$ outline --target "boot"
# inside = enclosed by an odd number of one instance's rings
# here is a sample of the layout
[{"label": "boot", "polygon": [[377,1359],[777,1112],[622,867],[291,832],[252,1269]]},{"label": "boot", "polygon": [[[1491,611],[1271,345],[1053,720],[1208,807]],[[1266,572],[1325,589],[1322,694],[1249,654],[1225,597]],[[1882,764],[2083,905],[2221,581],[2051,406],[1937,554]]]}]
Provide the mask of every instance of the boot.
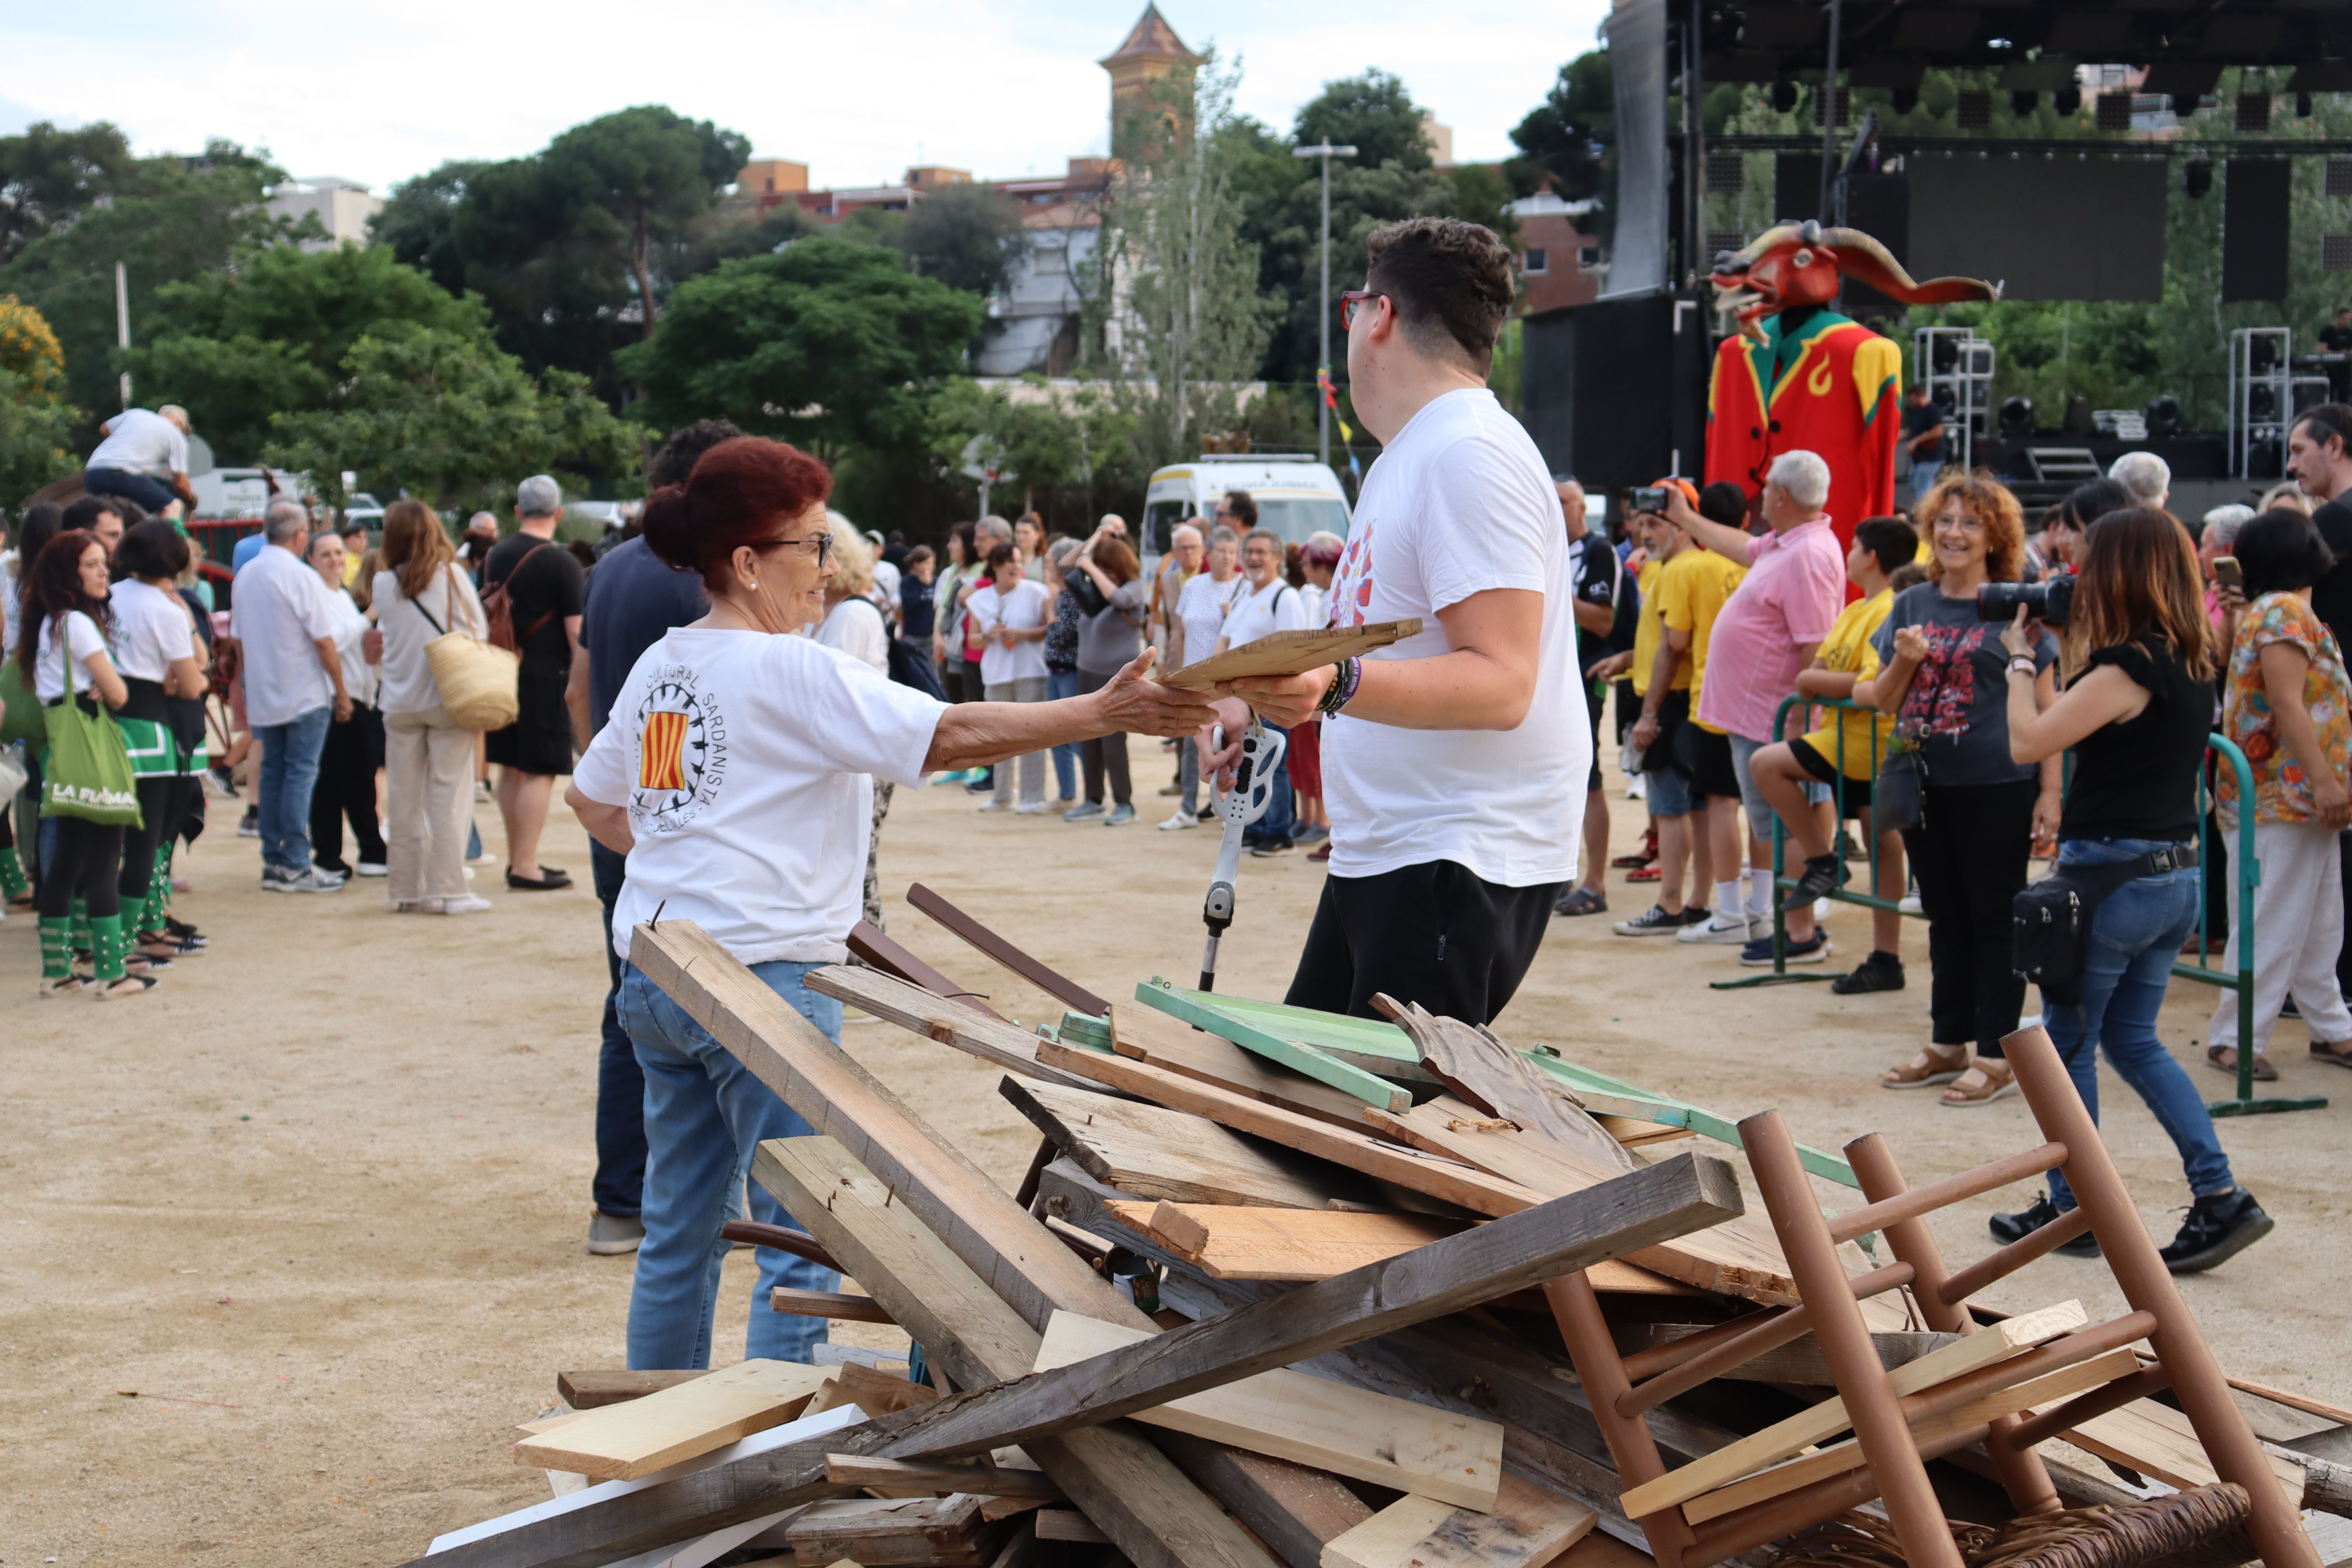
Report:
[{"label": "boot", "polygon": [[80,984],[72,973],[70,921],[68,918],[40,917],[37,921],[42,961],[40,994],[45,996],[79,988]]},{"label": "boot", "polygon": [[0,900],[16,900],[23,897],[29,891],[29,883],[17,850],[14,845],[0,847]]}]

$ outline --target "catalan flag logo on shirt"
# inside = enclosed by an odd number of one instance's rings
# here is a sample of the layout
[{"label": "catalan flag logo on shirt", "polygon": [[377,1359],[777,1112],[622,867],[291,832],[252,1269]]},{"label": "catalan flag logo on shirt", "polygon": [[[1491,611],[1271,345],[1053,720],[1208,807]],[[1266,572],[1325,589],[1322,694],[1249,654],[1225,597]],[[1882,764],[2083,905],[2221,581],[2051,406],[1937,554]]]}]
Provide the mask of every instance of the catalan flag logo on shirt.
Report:
[{"label": "catalan flag logo on shirt", "polygon": [[646,715],[641,738],[639,788],[653,791],[679,791],[685,789],[684,752],[690,716],[682,712],[656,710]]}]

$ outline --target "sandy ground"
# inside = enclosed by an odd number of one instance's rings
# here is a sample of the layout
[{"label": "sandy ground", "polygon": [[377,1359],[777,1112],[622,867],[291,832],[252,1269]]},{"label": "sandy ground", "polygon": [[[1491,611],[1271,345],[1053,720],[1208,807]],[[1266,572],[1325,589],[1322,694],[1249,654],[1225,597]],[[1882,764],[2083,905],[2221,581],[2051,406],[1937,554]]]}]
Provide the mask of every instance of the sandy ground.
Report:
[{"label": "sandy ground", "polygon": [[[180,907],[215,940],[140,1002],[37,1001],[34,921],[0,924],[0,1564],[378,1564],[414,1556],[435,1532],[545,1498],[543,1478],[510,1459],[510,1427],[550,1408],[559,1369],[620,1365],[631,1260],[586,1255],[597,1016],[605,983],[592,894],[509,895],[481,871],[497,912],[469,920],[388,917],[375,883],[321,899],[261,896],[255,843],[233,837],[234,808],[217,802]],[[1874,1087],[1874,1072],[1925,1040],[1924,931],[1909,926],[1910,991],[1840,999],[1820,985],[1718,993],[1705,983],[1738,973],[1735,950],[1613,939],[1603,920],[1558,921],[1528,984],[1496,1028],[1732,1115],[1778,1105],[1803,1140],[1831,1148],[1868,1129],[1888,1131],[1916,1182],[2039,1141],[2018,1100],[1963,1114]],[[1153,974],[1194,975],[1213,834],[1153,832],[1164,773],[1154,754],[1136,828],[974,815],[961,790],[901,791],[884,838],[885,887],[924,880],[1062,971],[1115,998]],[[2328,1347],[2352,1271],[2339,1151],[2350,1103],[2321,1111],[2222,1123],[2236,1169],[2281,1222],[2270,1241],[2185,1289],[2232,1372],[2352,1404],[2352,1367]],[[994,1091],[997,1072],[885,1024],[851,1025],[846,1046],[1010,1187],[1034,1137]],[[1239,921],[1224,949],[1222,989],[1279,997],[1320,885],[1320,868],[1296,858],[1244,861]],[[2168,1239],[2186,1197],[2171,1147],[2137,1100],[2103,1070],[2108,1136],[2153,1227]],[[892,933],[1024,1020],[1059,1016],[1053,1006],[893,900]],[[2078,1295],[2096,1312],[2119,1306],[2099,1266],[2052,1257],[2011,1280],[1995,1299],[2018,1307]],[[2162,1026],[2201,1089],[2224,1089],[2200,1062],[2210,991],[2176,984]],[[2352,1093],[2352,1081],[2305,1065],[2300,1026],[2284,1024],[2274,1047],[2287,1092]],[[717,1339],[723,1361],[737,1356],[749,1296],[748,1254],[736,1254]],[[1982,1201],[1938,1221],[1955,1261],[1982,1255]],[[545,853],[586,880],[585,837],[560,807]],[[1848,910],[1831,923],[1846,960],[1867,949],[1866,916]],[[1620,849],[1640,831],[1640,805],[1614,802]],[[1612,919],[1647,903],[1612,872]],[[844,1325],[836,1337],[888,1346],[894,1331]],[[478,811],[495,856],[496,811]]]}]

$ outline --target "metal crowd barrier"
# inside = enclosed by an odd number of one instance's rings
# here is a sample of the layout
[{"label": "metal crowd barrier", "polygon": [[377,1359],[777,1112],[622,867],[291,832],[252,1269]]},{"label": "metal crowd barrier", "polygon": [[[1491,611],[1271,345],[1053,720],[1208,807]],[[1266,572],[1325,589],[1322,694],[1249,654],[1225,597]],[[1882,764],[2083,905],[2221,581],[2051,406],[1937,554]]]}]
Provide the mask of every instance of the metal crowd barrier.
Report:
[{"label": "metal crowd barrier", "polygon": [[[2212,768],[2225,762],[2235,776],[2242,804],[2231,868],[2238,879],[2239,935],[2235,971],[2223,971],[2211,963],[2210,904],[2200,885],[2195,963],[2174,960],[2171,974],[2235,993],[2240,1042],[2235,1098],[2209,1102],[2209,1111],[2219,1118],[2325,1108],[2326,1097],[2258,1097],[2253,1092],[2254,891],[2261,882],[2261,868],[2254,851],[2253,783],[2251,766],[2236,744],[2216,732],[2210,735],[2205,765],[2199,773],[2200,884],[2213,863],[2218,816],[2213,810]],[[1787,826],[1776,811],[1771,829],[1773,887],[1773,964],[1770,973],[1712,984],[1717,990],[1836,980],[1845,972],[1791,973],[1786,961],[1788,936],[1778,891],[1795,888],[1795,879],[1786,875]],[[1806,699],[1791,694],[1776,710],[1773,734],[1785,735],[1789,712],[1796,707],[1869,714],[1873,757],[1881,755],[1880,724],[1892,722],[1876,710],[1843,699]],[[1825,896],[1832,901],[1903,913],[1899,903],[1877,896],[1878,834],[1867,830],[1865,893],[1842,886]],[[1831,785],[1840,834],[1846,820],[1845,736],[1842,726],[1836,732],[1836,777]]]}]

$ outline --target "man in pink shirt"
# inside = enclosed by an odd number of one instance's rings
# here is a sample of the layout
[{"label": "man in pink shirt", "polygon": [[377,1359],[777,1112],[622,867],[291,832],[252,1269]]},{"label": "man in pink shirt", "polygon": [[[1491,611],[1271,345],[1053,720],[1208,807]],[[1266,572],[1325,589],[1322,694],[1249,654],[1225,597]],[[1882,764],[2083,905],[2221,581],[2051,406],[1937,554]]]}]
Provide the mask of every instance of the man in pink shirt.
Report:
[{"label": "man in pink shirt", "polygon": [[[1760,536],[1710,521],[1668,494],[1668,515],[1701,545],[1748,567],[1748,573],[1715,621],[1696,718],[1729,736],[1734,766],[1749,824],[1748,913],[1769,917],[1774,901],[1769,848],[1763,836],[1773,820],[1773,810],[1755,785],[1751,765],[1754,753],[1775,740],[1773,722],[1779,703],[1794,690],[1797,673],[1809,666],[1845,602],[1844,552],[1822,510],[1831,484],[1830,467],[1812,451],[1792,450],[1777,456],[1767,473],[1760,510],[1771,531]],[[1789,956],[1792,962],[1818,962],[1830,951],[1827,937],[1815,930],[1810,909],[1790,914]],[[1750,921],[1751,938],[1762,923],[1769,952],[1769,923]],[[1717,845],[1725,865],[1737,862]]]}]

